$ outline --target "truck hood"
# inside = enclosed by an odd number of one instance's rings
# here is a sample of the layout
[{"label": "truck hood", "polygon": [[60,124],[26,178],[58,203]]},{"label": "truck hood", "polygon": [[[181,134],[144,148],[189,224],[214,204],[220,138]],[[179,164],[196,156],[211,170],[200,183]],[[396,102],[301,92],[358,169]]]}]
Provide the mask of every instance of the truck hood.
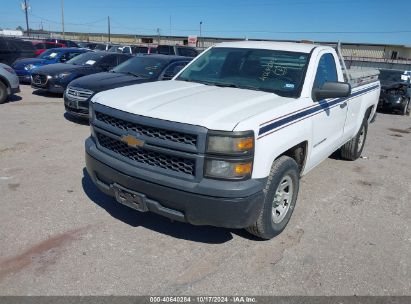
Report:
[{"label": "truck hood", "polygon": [[69,86],[90,90],[94,92],[99,92],[120,87],[130,85],[146,82],[153,81],[153,80],[120,73],[106,72],[99,73],[93,74],[87,76],[81,77],[72,81]]},{"label": "truck hood", "polygon": [[202,126],[210,129],[230,131],[234,129],[238,123],[248,118],[292,101],[293,99],[281,97],[272,93],[251,90],[210,86],[197,83],[172,80],[135,85],[114,89],[96,94],[92,99],[92,101],[109,107],[130,113],[165,120]]}]

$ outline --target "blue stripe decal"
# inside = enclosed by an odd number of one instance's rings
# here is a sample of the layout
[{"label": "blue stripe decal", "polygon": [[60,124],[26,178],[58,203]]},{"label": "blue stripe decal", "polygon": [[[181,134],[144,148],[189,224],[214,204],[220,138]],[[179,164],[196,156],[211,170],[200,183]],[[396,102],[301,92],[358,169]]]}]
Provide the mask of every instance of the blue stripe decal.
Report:
[{"label": "blue stripe decal", "polygon": [[267,125],[260,128],[259,131],[259,136],[277,128],[307,116],[308,117],[318,111],[319,112],[327,110],[345,101],[357,96],[362,95],[367,92],[374,90],[380,87],[379,85],[375,85],[368,88],[364,90],[361,90],[352,94],[348,97],[344,98],[339,98],[331,100],[328,102],[324,100],[319,102],[318,104],[308,109],[289,116],[279,120],[273,122]]}]

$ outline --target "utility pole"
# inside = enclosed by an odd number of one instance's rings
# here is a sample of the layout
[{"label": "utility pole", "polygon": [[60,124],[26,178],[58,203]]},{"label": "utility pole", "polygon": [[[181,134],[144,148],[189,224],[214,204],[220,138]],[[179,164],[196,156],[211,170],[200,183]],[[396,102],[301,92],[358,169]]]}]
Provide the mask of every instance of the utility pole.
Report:
[{"label": "utility pole", "polygon": [[157,33],[158,37],[157,41],[158,39],[157,44],[160,45],[160,28],[157,28]]},{"label": "utility pole", "polygon": [[202,23],[204,22],[200,21],[200,29],[199,44],[200,48],[201,46],[204,47],[204,43],[203,45],[201,45],[202,37]]},{"label": "utility pole", "polygon": [[110,43],[111,36],[110,21],[110,16],[108,16],[108,40]]},{"label": "utility pole", "polygon": [[61,0],[61,6],[62,22],[62,28],[63,40],[65,37],[64,21],[64,0]]},{"label": "utility pole", "polygon": [[28,20],[28,9],[27,0],[24,0],[24,9],[25,13],[26,23],[27,36],[30,36],[30,30]]}]

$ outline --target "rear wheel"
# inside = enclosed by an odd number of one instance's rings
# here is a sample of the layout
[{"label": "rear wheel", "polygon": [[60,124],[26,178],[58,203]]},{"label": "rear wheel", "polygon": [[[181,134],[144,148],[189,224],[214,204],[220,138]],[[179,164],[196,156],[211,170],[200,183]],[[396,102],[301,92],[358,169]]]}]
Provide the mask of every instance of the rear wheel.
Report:
[{"label": "rear wheel", "polygon": [[368,127],[368,122],[366,118],[365,118],[358,132],[355,137],[351,139],[351,140],[341,147],[341,156],[345,159],[354,161],[360,157],[364,147],[367,135]]},{"label": "rear wheel", "polygon": [[0,104],[5,102],[6,101],[8,96],[7,91],[7,87],[4,83],[0,81]]},{"label": "rear wheel", "polygon": [[296,203],[299,187],[299,169],[297,163],[291,158],[287,156],[282,156],[273,163],[264,192],[264,201],[263,206],[256,223],[246,229],[247,231],[256,236],[263,239],[270,239],[282,232],[290,219]]}]

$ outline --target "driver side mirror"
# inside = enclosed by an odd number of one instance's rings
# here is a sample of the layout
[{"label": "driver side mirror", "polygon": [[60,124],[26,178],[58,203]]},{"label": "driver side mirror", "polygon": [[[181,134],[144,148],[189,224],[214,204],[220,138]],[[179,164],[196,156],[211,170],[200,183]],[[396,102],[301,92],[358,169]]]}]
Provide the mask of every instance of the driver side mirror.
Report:
[{"label": "driver side mirror", "polygon": [[101,64],[100,67],[103,71],[108,71],[113,68],[107,64]]},{"label": "driver side mirror", "polygon": [[176,66],[172,71],[166,71],[163,76],[162,79],[163,80],[171,80],[175,75],[181,71],[184,66],[182,65],[178,65],[180,66]]},{"label": "driver side mirror", "polygon": [[313,100],[318,101],[330,98],[334,98],[349,97],[351,93],[351,86],[349,83],[343,82],[325,82],[322,86],[321,88],[314,88],[312,94]]}]

